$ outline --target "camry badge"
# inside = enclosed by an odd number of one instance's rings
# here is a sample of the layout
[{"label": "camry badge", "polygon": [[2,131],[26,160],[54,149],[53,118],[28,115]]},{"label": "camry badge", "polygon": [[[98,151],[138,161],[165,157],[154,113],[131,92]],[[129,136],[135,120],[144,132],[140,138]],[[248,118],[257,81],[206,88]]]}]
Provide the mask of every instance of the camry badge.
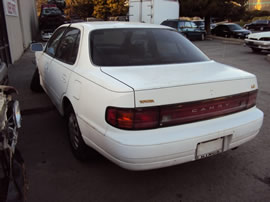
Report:
[{"label": "camry badge", "polygon": [[154,103],[154,100],[140,100],[141,105],[142,104],[149,103]]}]

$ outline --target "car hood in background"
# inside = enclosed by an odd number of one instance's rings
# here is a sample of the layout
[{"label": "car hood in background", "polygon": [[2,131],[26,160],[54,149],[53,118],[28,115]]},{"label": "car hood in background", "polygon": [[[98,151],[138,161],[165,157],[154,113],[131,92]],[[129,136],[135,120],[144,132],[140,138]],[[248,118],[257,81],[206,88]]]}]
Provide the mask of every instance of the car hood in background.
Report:
[{"label": "car hood in background", "polygon": [[255,38],[259,39],[263,37],[270,37],[270,31],[266,32],[263,32],[251,34],[247,37],[249,38]]}]

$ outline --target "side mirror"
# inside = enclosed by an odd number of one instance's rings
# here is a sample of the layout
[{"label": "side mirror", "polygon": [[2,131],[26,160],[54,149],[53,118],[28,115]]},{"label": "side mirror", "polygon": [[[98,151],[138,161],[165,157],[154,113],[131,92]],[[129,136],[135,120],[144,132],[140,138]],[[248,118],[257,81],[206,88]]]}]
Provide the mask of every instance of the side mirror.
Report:
[{"label": "side mirror", "polygon": [[44,49],[43,45],[40,43],[35,43],[31,44],[31,47],[30,48],[32,52],[41,51],[45,50]]}]

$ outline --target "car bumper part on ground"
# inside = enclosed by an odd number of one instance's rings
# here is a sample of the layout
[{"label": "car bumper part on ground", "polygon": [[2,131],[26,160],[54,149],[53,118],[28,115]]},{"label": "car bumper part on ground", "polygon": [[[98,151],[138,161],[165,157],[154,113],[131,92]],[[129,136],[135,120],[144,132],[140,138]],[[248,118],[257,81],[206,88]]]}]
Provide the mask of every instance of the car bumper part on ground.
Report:
[{"label": "car bumper part on ground", "polygon": [[[131,170],[143,170],[159,168],[175,165],[195,160],[196,156],[197,144],[220,138],[224,138],[223,143],[223,152],[236,147],[252,139],[258,134],[263,122],[263,113],[255,107],[254,108],[238,113],[214,119],[188,124],[164,128],[157,130],[135,131],[129,131],[121,130],[108,126],[108,129],[105,135],[99,133],[95,130],[92,129],[91,133],[91,137],[84,137],[85,142],[90,145],[113,162],[124,168]],[[79,119],[80,125],[83,131],[90,128],[86,123]]]}]

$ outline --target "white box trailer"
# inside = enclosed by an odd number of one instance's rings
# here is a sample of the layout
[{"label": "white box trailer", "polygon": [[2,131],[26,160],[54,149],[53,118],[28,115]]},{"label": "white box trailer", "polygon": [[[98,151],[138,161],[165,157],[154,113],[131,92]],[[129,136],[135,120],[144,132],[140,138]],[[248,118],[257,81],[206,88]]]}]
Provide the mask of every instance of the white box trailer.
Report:
[{"label": "white box trailer", "polygon": [[143,22],[153,24],[161,24],[164,20],[171,19],[178,19],[179,17],[179,5],[180,7],[178,0],[129,0],[129,21],[132,22]]}]

